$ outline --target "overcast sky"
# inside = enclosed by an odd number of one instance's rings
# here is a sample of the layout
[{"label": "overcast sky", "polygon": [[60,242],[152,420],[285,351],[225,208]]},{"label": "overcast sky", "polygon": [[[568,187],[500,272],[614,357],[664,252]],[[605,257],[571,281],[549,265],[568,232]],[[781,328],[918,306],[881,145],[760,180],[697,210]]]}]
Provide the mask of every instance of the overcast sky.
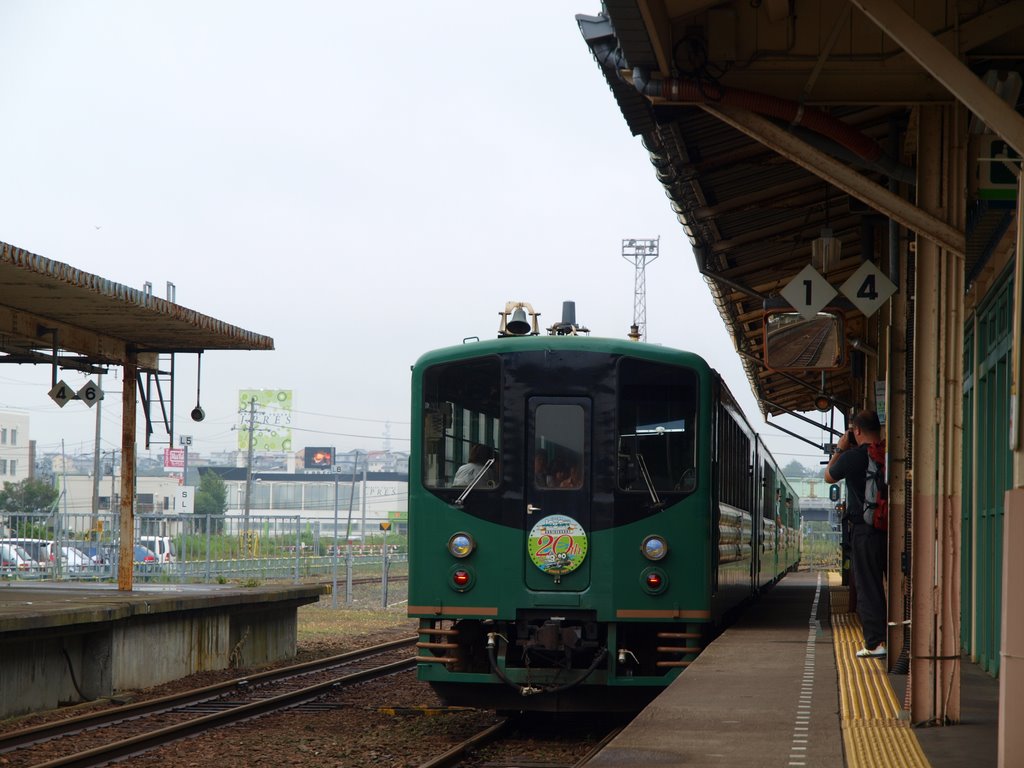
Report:
[{"label": "overcast sky", "polygon": [[[547,0],[517,5],[475,2],[188,2],[48,2],[5,0],[0,6],[0,240],[135,288],[149,281],[159,297],[173,281],[178,303],[275,340],[274,352],[211,352],[203,355],[201,401],[208,417],[199,425],[187,419],[196,398],[196,356],[178,356],[177,433],[194,435],[194,452],[235,447],[238,389],[292,389],[295,444],[355,448],[409,448],[409,367],[424,351],[475,336],[493,338],[506,300],[530,301],[546,326],[559,318],[563,300],[575,300],[578,320],[598,336],[624,337],[633,318],[634,268],[621,255],[622,238],[660,238],[661,257],[647,266],[648,341],[698,352],[721,372],[777,458],[819,468],[815,449],[764,426],[733,346],[641,142],[632,137],[576,25],[574,14],[599,12],[599,0]],[[0,408],[25,410],[40,450],[92,451],[96,416],[78,401],[60,410],[49,398],[50,370],[43,366],[1,367]],[[120,448],[120,380],[107,376],[101,429],[103,450]],[[821,430],[784,419],[785,425],[820,443]],[[66,370],[61,376],[75,387],[85,375]]]}]

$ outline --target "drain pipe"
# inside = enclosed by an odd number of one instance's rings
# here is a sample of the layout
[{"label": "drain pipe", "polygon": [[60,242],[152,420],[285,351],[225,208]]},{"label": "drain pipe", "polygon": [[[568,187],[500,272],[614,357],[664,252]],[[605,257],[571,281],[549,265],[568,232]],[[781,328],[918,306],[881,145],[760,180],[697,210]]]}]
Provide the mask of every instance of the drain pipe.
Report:
[{"label": "drain pipe", "polygon": [[728,88],[715,84],[699,85],[691,81],[677,78],[650,79],[649,74],[637,66],[633,71],[633,83],[639,92],[649,97],[662,98],[669,102],[708,103],[740,107],[765,116],[782,120],[793,126],[803,126],[815,132],[830,137],[868,162],[875,163],[884,155],[882,149],[874,140],[841,121],[816,108],[804,106],[798,102],[739,89]]},{"label": "drain pipe", "polygon": [[[817,108],[807,107],[799,102],[745,90],[724,87],[714,82],[699,83],[676,77],[653,79],[643,67],[632,67],[632,85],[643,96],[665,99],[668,103],[697,104],[719,104],[738,107],[788,123],[793,128],[801,126],[817,134],[827,137],[848,150],[886,176],[898,178],[905,183],[911,183],[915,177],[911,169],[902,166],[884,153],[880,145],[868,136],[840,120]],[[598,64],[609,78],[613,77],[625,81],[620,72],[631,69],[620,48],[610,21],[605,15],[588,16],[576,15],[577,23]]]}]

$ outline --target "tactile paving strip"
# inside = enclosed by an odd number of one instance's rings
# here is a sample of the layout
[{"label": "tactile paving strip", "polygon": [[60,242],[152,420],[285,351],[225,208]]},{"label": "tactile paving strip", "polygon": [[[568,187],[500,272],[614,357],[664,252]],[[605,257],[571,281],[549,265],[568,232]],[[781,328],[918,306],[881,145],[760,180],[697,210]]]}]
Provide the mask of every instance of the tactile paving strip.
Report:
[{"label": "tactile paving strip", "polygon": [[908,768],[927,768],[931,767],[906,719],[901,719],[901,708],[889,684],[884,659],[856,657],[856,652],[864,645],[859,620],[856,615],[847,612],[848,596],[846,588],[838,586],[838,574],[830,574],[830,598],[834,645],[839,681],[840,711],[847,768],[886,768],[898,766]]}]

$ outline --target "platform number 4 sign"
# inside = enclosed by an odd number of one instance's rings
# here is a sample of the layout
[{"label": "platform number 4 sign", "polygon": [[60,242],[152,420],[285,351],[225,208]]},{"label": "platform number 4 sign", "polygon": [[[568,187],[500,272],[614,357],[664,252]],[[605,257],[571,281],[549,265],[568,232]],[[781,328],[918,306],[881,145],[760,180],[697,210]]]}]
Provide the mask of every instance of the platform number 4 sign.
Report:
[{"label": "platform number 4 sign", "polygon": [[865,316],[871,316],[896,292],[897,288],[888,277],[871,262],[865,261],[851,277],[847,279],[839,289]]},{"label": "platform number 4 sign", "polygon": [[66,382],[59,380],[48,392],[49,396],[62,408],[66,405],[68,401],[75,399],[76,394]]}]

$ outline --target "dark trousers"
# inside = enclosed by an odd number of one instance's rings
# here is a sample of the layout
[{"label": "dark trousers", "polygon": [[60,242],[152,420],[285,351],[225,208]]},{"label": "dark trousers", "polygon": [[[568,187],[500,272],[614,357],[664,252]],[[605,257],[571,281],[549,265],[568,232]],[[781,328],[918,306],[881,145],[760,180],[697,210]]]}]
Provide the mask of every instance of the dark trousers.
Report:
[{"label": "dark trousers", "polygon": [[853,526],[852,541],[852,566],[857,592],[857,612],[862,626],[866,648],[875,648],[878,644],[887,641],[887,624],[886,601],[884,586],[884,577],[887,561],[887,534],[865,524],[858,524]]}]

